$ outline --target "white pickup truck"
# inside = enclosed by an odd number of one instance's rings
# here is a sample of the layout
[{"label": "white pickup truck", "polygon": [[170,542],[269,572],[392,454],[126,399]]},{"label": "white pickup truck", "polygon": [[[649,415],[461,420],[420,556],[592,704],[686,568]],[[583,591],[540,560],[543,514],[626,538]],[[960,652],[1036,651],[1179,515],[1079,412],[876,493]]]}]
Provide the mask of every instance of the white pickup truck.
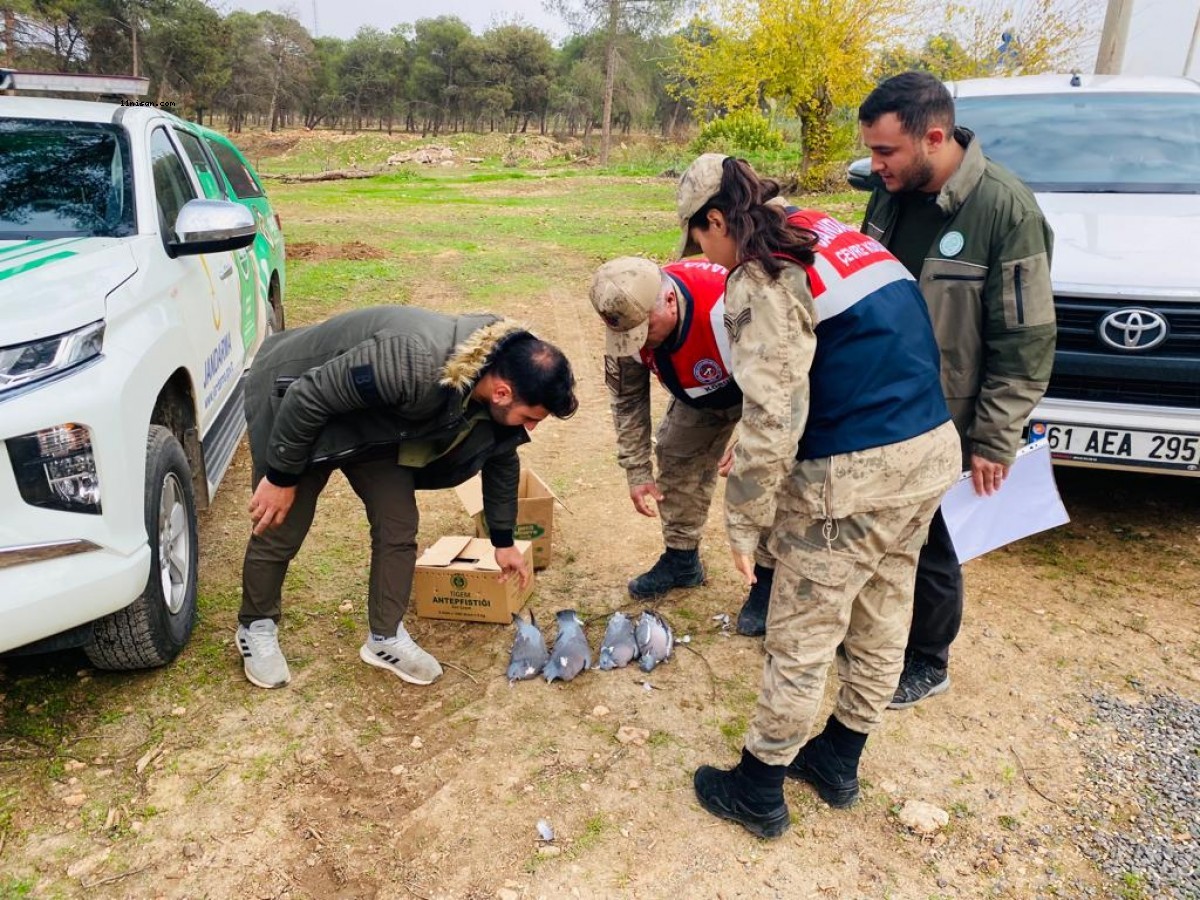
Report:
[{"label": "white pickup truck", "polygon": [[261,283],[264,267],[251,248],[265,223],[233,195],[202,129],[155,107],[0,95],[0,651],[82,646],[95,666],[121,670],[165,664],[176,656],[189,638],[196,615],[197,509],[208,505],[245,430],[241,377],[263,339],[282,319],[277,272],[269,292]]}]

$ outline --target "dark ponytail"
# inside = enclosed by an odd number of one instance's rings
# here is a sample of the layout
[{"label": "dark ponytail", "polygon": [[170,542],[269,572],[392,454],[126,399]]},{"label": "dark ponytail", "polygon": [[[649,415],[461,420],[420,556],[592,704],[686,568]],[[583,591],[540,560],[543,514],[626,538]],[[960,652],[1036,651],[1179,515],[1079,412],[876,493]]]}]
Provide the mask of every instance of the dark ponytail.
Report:
[{"label": "dark ponytail", "polygon": [[723,162],[720,191],[689,219],[689,227],[708,231],[707,212],[711,209],[719,210],[725,217],[730,233],[736,244],[738,263],[756,259],[771,279],[776,279],[784,264],[777,253],[809,266],[815,258],[812,249],[817,239],[815,233],[788,223],[786,211],[781,205],[767,202],[780,195],[780,186],[773,180],[760,178],[745,160],[726,157]]}]

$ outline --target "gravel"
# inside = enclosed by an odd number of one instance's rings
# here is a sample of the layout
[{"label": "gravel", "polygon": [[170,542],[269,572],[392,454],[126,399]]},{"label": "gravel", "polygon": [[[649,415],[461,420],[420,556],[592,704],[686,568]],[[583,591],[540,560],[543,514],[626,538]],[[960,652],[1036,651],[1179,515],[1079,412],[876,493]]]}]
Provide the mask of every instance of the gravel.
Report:
[{"label": "gravel", "polygon": [[1083,823],[1076,826],[1076,841],[1081,851],[1117,881],[1124,895],[1200,899],[1200,704],[1172,693],[1149,696],[1136,706],[1100,693],[1090,698],[1097,720],[1108,729],[1087,741],[1090,786],[1082,795],[1077,813]]}]

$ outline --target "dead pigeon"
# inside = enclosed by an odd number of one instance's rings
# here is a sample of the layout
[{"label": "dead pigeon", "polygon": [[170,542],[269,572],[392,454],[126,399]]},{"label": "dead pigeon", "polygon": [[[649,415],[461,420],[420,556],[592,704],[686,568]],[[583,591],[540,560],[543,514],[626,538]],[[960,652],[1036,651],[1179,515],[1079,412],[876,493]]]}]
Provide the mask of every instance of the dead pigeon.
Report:
[{"label": "dead pigeon", "polygon": [[514,613],[512,617],[516,632],[512,648],[507,674],[510,683],[535,677],[544,667],[549,657],[543,635],[537,627],[534,615],[530,611],[530,619],[528,623],[518,615]]},{"label": "dead pigeon", "polygon": [[617,610],[610,618],[602,643],[599,659],[599,669],[610,670],[623,667],[637,657],[638,651],[633,622],[623,613]]},{"label": "dead pigeon", "polygon": [[659,616],[649,611],[643,611],[636,626],[635,633],[641,670],[649,673],[655,666],[669,658],[672,652],[674,640],[670,626]]},{"label": "dead pigeon", "polygon": [[569,682],[582,671],[591,667],[591,654],[583,629],[583,622],[574,610],[562,610],[556,614],[558,633],[550,657],[543,670],[547,683],[557,679]]}]

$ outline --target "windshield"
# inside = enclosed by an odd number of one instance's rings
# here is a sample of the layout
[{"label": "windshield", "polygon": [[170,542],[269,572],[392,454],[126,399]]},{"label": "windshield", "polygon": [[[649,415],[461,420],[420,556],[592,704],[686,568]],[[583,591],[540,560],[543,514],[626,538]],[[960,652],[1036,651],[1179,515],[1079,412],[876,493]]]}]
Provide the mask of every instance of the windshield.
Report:
[{"label": "windshield", "polygon": [[962,98],[956,101],[956,120],[977,134],[986,155],[1013,171],[1035,191],[1063,192],[1200,193],[1200,94],[1076,93]]},{"label": "windshield", "polygon": [[123,130],[113,125],[21,119],[0,119],[0,240],[95,236],[117,237],[132,234],[135,230],[132,178],[128,140]]}]

